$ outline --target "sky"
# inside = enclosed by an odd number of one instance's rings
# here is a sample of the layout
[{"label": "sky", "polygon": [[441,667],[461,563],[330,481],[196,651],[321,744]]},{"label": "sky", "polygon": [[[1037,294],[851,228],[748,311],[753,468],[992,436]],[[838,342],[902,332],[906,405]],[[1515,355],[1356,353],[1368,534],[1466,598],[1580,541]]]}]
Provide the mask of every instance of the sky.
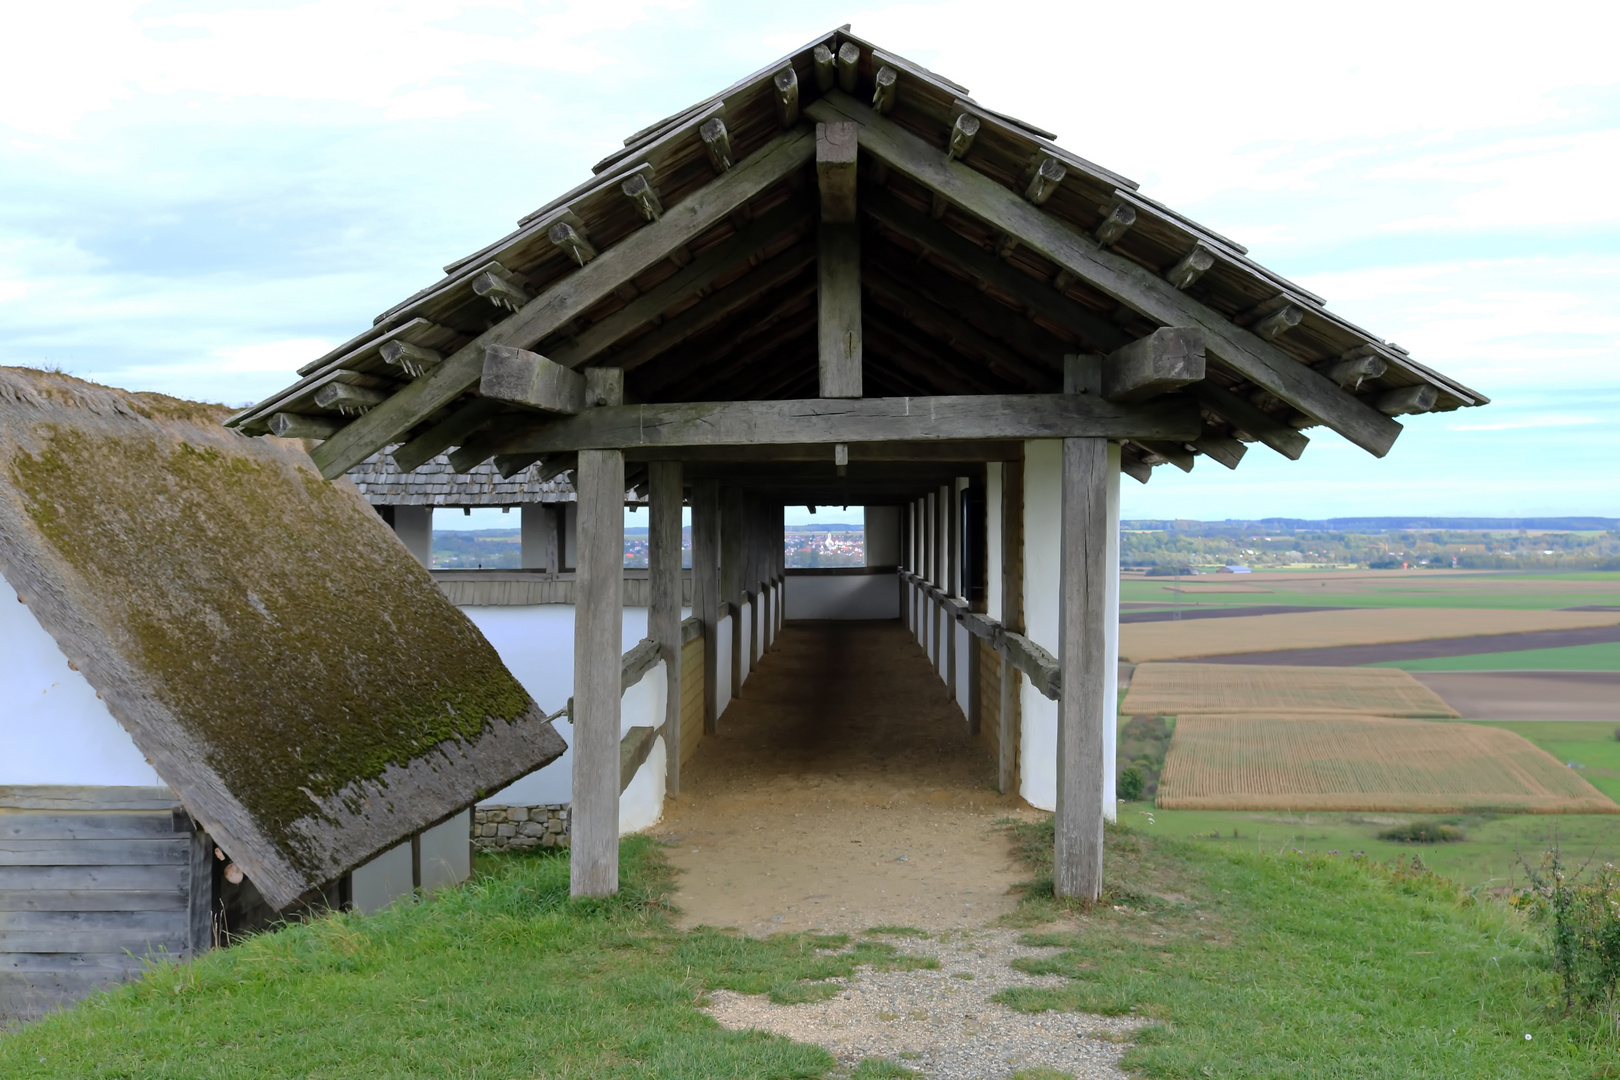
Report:
[{"label": "sky", "polygon": [[771,5],[673,0],[322,0],[318,3],[94,0],[8,9],[9,53],[0,70],[0,363],[52,367],[109,384],[244,405],[288,383],[296,367],[366,327],[376,314],[440,276],[439,267],[506,233],[517,218],[580,181],[624,136],[727,86],[838,24],[967,85],[980,102],[1058,132],[1063,146],[1141,182],[1142,191],[1247,246],[1259,261],[1327,299],[1331,309],[1493,399],[1490,407],[1416,418],[1382,461],[1319,429],[1298,463],[1256,446],[1236,473],[1203,458],[1190,476],[1161,466],[1146,487],[1124,480],[1124,517],[1250,518],[1399,514],[1620,516],[1620,73],[1612,53],[1620,12],[1613,3],[1465,4],[1138,3],[1133,5],[944,3]]}]

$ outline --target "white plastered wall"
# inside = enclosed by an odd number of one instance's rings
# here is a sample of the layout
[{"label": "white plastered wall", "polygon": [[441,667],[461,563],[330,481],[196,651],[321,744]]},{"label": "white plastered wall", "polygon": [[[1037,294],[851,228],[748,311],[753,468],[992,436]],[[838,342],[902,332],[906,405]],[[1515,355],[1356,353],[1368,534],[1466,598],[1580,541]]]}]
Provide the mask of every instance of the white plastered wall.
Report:
[{"label": "white plastered wall", "polygon": [[84,677],[76,671],[9,582],[0,577],[0,785],[118,785],[159,786],[164,782]]},{"label": "white plastered wall", "polygon": [[[1043,440],[1026,443],[1024,529],[1024,593],[1027,636],[1057,657],[1060,653],[1062,441]],[[1104,675],[1105,715],[1104,733],[1103,814],[1110,820],[1117,820],[1116,792],[1119,572],[1120,454],[1118,445],[1110,443],[1107,491]],[[1034,806],[1053,811],[1056,800],[1056,740],[1058,703],[1045,697],[1025,678],[1021,691],[1021,795]]]},{"label": "white plastered wall", "polygon": [[790,575],[786,580],[787,617],[797,620],[891,620],[900,617],[897,574],[847,574]]},{"label": "white plastered wall", "polygon": [[865,561],[867,566],[892,566],[900,563],[900,506],[870,506],[864,508]]},{"label": "white plastered wall", "polygon": [[[1062,443],[1058,440],[1038,440],[1025,443],[1024,492],[1024,546],[1023,587],[1026,636],[1056,656],[1059,652],[1061,480],[1062,476]],[[1056,800],[1056,759],[1057,703],[1043,696],[1027,678],[1021,680],[1020,794],[1033,806],[1054,811]]]},{"label": "white plastered wall", "polygon": [[[551,713],[561,709],[573,692],[573,661],[574,606],[555,605],[464,607],[463,612],[477,626],[538,705]],[[571,802],[572,758],[572,725],[564,716],[553,725],[570,748],[550,764],[479,801],[481,805],[533,805]],[[660,742],[621,798],[620,832],[634,831],[656,822],[657,816],[647,819],[647,807],[656,805],[660,814],[664,797],[664,758]],[[663,721],[664,697],[668,690],[661,662],[625,693],[621,706],[621,734],[636,726],[659,726]],[[627,607],[623,613],[621,649],[626,652],[647,635],[647,608]],[[729,661],[729,623],[721,621],[721,672]],[[729,701],[729,681],[721,679],[721,710]],[[689,609],[682,609],[682,619],[690,615]]]},{"label": "white plastered wall", "polygon": [[433,508],[425,506],[411,506],[402,505],[394,507],[394,531],[413,556],[425,566],[431,566],[432,532],[432,522]]}]

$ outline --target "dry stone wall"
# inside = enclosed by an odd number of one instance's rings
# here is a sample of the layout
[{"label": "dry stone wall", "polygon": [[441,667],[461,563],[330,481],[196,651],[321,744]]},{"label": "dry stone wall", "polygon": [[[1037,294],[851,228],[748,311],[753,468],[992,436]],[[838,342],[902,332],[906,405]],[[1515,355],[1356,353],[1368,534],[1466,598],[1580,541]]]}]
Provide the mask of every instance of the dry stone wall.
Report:
[{"label": "dry stone wall", "polygon": [[570,842],[570,803],[533,805],[481,806],[475,808],[472,840],[479,851],[526,851],[567,847]]}]

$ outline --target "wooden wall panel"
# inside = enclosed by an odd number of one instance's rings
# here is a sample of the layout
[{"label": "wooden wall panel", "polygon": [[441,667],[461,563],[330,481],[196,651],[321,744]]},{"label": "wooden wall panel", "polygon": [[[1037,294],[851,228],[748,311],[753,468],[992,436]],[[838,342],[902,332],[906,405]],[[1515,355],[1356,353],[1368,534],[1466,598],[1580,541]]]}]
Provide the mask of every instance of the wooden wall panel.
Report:
[{"label": "wooden wall panel", "polygon": [[703,736],[704,722],[704,641],[701,636],[684,644],[682,649],[681,706],[681,760],[683,765],[693,757]]}]

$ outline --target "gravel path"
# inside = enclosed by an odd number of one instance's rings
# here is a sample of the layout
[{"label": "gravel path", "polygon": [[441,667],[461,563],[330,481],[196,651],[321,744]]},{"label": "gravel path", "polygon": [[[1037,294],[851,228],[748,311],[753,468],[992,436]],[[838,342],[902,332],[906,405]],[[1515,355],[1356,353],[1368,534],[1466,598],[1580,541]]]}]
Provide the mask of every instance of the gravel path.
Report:
[{"label": "gravel path", "polygon": [[862,967],[851,980],[834,980],[845,987],[836,997],[812,1004],[778,1006],[765,997],[716,991],[706,1009],[724,1027],[735,1030],[758,1029],[826,1047],[846,1070],[867,1058],[884,1058],[916,1070],[930,1080],[1005,1080],[1019,1070],[1046,1067],[1082,1080],[1125,1080],[1118,1064],[1131,1033],[1143,1025],[1141,1020],[1070,1013],[1023,1014],[989,1000],[1002,989],[1024,986],[1063,986],[1062,976],[1030,976],[1008,966],[1017,957],[1049,955],[1055,951],[1018,945],[1019,932],[1003,930],[950,931],[935,937],[888,938],[904,953],[937,957],[941,969],[906,972],[876,972]]}]

